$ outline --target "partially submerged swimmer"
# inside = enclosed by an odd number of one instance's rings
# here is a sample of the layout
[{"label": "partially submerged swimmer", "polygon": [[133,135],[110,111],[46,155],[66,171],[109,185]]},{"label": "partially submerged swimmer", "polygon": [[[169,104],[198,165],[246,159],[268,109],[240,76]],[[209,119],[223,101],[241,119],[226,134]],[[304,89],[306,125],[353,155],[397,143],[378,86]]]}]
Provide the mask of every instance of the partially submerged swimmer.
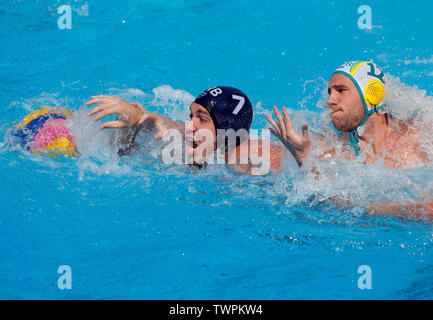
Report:
[{"label": "partially submerged swimmer", "polygon": [[[333,74],[328,85],[328,104],[331,111],[331,119],[332,124],[347,147],[340,150],[335,147],[335,143],[319,135],[315,136],[320,152],[321,158],[336,157],[343,159],[353,159],[360,153],[365,153],[365,163],[373,163],[382,157],[386,165],[391,168],[402,168],[409,167],[422,163],[430,162],[428,155],[422,148],[419,139],[420,128],[415,126],[412,121],[404,121],[392,118],[389,113],[384,112],[383,100],[385,93],[385,82],[383,70],[372,62],[349,62],[339,67]],[[282,116],[277,107],[273,108],[278,121],[273,120],[271,116],[267,115],[268,120],[272,127],[271,132],[282,142],[295,158],[299,166],[311,155],[312,141],[308,132],[308,124],[303,125],[301,135],[297,134],[293,128],[291,120],[284,106]],[[408,213],[421,213],[432,212],[433,203],[427,202],[420,206],[407,205],[406,207],[400,204],[400,208],[405,208]],[[372,204],[370,209],[386,213],[394,213],[397,203],[389,202],[380,204]]]},{"label": "partially submerged swimmer", "polygon": [[[112,128],[137,127],[131,139],[130,144],[134,141],[137,134],[143,127],[147,130],[156,129],[154,140],[161,140],[169,130],[174,128],[184,135],[185,143],[185,153],[192,159],[191,164],[200,167],[206,164],[210,156],[218,149],[222,152],[225,162],[240,172],[257,175],[264,175],[271,171],[277,171],[281,166],[281,160],[284,154],[284,149],[263,139],[251,139],[249,133],[253,115],[253,110],[249,98],[241,91],[232,87],[217,86],[207,89],[198,96],[190,106],[190,120],[186,123],[171,120],[167,116],[152,112],[148,112],[144,107],[137,103],[129,103],[122,99],[105,95],[94,96],[85,104],[90,105],[99,104],[88,113],[89,116],[94,116],[93,120],[96,121],[113,114],[119,115],[116,120],[103,123],[100,128]],[[260,157],[264,161],[261,165],[267,163],[267,169],[256,170],[257,161],[251,161],[255,157]],[[247,161],[241,162],[245,157]]]},{"label": "partially submerged swimmer", "polygon": [[[331,122],[339,134],[339,138],[350,147],[343,149],[343,153],[337,154],[337,149],[326,140],[318,136],[322,157],[334,156],[345,159],[352,159],[360,153],[365,151],[366,157],[366,163],[373,163],[380,157],[384,156],[385,164],[389,167],[398,168],[409,167],[416,164],[430,161],[427,154],[421,147],[419,140],[419,128],[413,126],[411,122],[406,122],[391,118],[389,113],[383,112],[383,100],[385,92],[385,81],[383,71],[375,64],[371,62],[350,62],[340,67],[333,73],[328,86],[328,104],[331,110]],[[293,128],[287,110],[283,106],[283,116],[275,106],[274,111],[278,119],[278,123],[273,120],[269,114],[267,118],[272,127],[271,132],[280,139],[287,148],[294,155],[300,167],[311,150],[311,140],[308,133],[308,125],[304,124],[301,135],[296,134]],[[366,148],[371,144],[371,148]]]}]

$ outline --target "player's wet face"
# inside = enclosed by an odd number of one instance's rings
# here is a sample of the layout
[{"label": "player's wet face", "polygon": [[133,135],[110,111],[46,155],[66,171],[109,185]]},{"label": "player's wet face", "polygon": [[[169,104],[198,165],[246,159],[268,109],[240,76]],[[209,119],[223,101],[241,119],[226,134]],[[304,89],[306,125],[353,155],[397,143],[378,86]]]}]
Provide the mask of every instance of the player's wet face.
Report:
[{"label": "player's wet face", "polygon": [[342,131],[349,132],[355,129],[361,122],[364,117],[365,112],[361,98],[355,85],[347,76],[337,73],[331,77],[328,87],[328,104],[331,109],[331,119],[336,129]]},{"label": "player's wet face", "polygon": [[213,153],[216,148],[216,131],[214,123],[208,111],[202,106],[196,103],[192,103],[190,107],[190,120],[186,123],[185,138],[186,142],[185,150],[188,155],[193,157],[194,163],[201,164],[209,156]]}]

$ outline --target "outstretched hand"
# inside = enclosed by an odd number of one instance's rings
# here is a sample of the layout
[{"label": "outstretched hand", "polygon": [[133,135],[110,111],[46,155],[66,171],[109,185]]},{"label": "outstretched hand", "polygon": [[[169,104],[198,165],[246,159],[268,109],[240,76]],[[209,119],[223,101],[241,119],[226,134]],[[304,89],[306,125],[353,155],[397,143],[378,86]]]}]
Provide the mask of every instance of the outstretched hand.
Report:
[{"label": "outstretched hand", "polygon": [[117,114],[118,116],[116,120],[103,123],[100,127],[100,129],[109,128],[121,128],[138,124],[145,111],[144,107],[139,108],[139,104],[135,103],[131,103],[131,104],[120,98],[104,95],[100,95],[96,96],[92,96],[90,101],[86,102],[86,105],[92,105],[99,104],[88,112],[88,116],[92,116],[96,114],[92,121],[98,121],[105,117],[113,114]]},{"label": "outstretched hand", "polygon": [[99,104],[88,112],[88,116],[97,115],[93,117],[93,121],[98,121],[105,117],[116,113],[118,116],[116,120],[103,123],[100,127],[100,129],[109,128],[121,128],[136,125],[141,125],[146,123],[150,125],[149,130],[156,128],[156,133],[153,139],[158,140],[162,138],[167,130],[175,125],[166,117],[153,112],[148,112],[143,106],[138,103],[129,103],[120,98],[104,95],[100,95],[96,96],[92,96],[90,101],[87,102],[86,105],[92,105]]},{"label": "outstretched hand", "polygon": [[274,106],[273,109],[275,114],[277,118],[277,122],[268,114],[266,115],[267,121],[271,124],[273,128],[269,128],[272,134],[276,136],[285,146],[292,154],[295,158],[299,166],[301,166],[303,160],[306,156],[308,152],[311,148],[311,142],[308,129],[308,124],[304,124],[302,127],[302,135],[298,135],[293,128],[291,120],[285,107],[283,107],[283,117],[276,106]]}]

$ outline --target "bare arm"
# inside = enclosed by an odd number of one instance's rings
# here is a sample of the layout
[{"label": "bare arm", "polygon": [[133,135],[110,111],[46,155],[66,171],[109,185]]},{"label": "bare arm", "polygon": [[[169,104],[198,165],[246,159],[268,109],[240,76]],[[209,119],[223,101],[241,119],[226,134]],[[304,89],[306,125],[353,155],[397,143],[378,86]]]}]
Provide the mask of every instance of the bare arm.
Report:
[{"label": "bare arm", "polygon": [[395,216],[403,216],[401,215],[423,218],[421,217],[426,217],[433,220],[433,199],[432,199],[428,201],[423,200],[416,204],[407,204],[391,201],[387,201],[379,203],[371,203],[368,210],[369,214],[383,214]]},{"label": "bare arm", "polygon": [[[227,162],[232,168],[241,173],[257,176],[265,176],[269,174],[269,172],[276,172],[282,168],[282,159],[285,153],[285,148],[280,144],[277,145],[268,141],[260,139],[255,139],[253,140],[249,139],[249,140],[238,146],[228,155]],[[247,160],[247,164],[243,161]]]}]

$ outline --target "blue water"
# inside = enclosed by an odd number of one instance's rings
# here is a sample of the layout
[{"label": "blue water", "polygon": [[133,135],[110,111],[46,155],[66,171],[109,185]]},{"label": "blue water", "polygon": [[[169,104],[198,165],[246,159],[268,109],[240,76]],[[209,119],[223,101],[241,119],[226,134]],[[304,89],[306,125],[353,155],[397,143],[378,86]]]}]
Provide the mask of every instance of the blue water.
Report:
[{"label": "blue water", "polygon": [[[84,103],[92,94],[111,94],[143,103],[148,109],[166,113],[179,120],[185,118],[191,97],[214,85],[232,85],[246,92],[256,107],[253,128],[266,128],[264,113],[275,105],[285,105],[313,122],[321,117],[319,102],[331,72],[344,61],[372,59],[405,85],[411,95],[405,101],[428,105],[433,94],[433,1],[371,1],[373,29],[366,32],[357,28],[359,1],[304,1],[300,2],[243,0],[233,1],[176,0],[132,1],[18,1],[2,0],[0,4],[0,299],[126,299],[414,299],[433,299],[433,231],[431,222],[385,216],[369,217],[365,210],[371,199],[412,199],[432,192],[432,166],[387,172],[381,165],[365,167],[350,163],[328,169],[330,173],[341,173],[344,178],[316,182],[289,157],[285,159],[286,169],[267,178],[239,176],[223,166],[197,171],[183,166],[167,167],[152,155],[159,146],[142,136],[148,151],[120,160],[109,142],[110,131],[99,132],[96,125],[86,119]],[[9,128],[28,113],[46,104],[67,106],[79,115],[74,125],[82,158],[53,159],[23,152],[9,143]],[[57,8],[65,3],[72,6],[72,30],[59,30]],[[360,290],[357,286],[359,265],[369,265],[372,271],[372,290]],[[60,265],[70,265],[72,272],[72,290],[60,290],[57,284]],[[352,208],[338,208],[325,198],[348,192],[356,205]]]}]

